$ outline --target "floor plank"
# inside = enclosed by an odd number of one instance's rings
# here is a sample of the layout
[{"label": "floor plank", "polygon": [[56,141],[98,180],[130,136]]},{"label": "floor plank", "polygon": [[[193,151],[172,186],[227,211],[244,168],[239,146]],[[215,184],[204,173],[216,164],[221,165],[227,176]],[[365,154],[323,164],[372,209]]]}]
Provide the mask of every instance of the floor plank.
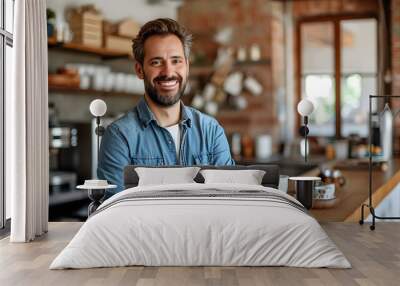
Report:
[{"label": "floor plank", "polygon": [[353,223],[326,223],[322,225],[329,236],[344,253],[352,264],[353,269],[315,269],[280,267],[127,267],[75,270],[64,270],[50,271],[48,267],[57,254],[62,250],[82,225],[78,222],[59,222],[50,224],[48,233],[31,243],[9,243],[8,238],[0,240],[0,286],[35,285],[69,286],[74,285],[125,285],[148,286],[178,286],[183,285],[206,286],[226,285],[233,286],[294,285],[383,285],[387,286],[399,284],[397,278],[400,271],[400,223],[392,222],[379,222],[375,231],[370,231],[367,225],[360,226]]}]

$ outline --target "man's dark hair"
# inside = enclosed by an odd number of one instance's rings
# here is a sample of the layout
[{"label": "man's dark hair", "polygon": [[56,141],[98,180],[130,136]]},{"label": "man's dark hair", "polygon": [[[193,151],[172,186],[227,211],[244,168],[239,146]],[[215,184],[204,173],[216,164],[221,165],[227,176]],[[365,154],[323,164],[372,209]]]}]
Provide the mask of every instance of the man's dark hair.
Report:
[{"label": "man's dark hair", "polygon": [[188,60],[192,43],[192,35],[182,26],[174,20],[167,18],[161,18],[154,20],[150,21],[143,25],[135,39],[133,39],[133,54],[136,61],[143,65],[144,59],[144,44],[147,39],[152,36],[157,35],[166,35],[171,34],[177,36],[182,43],[186,60]]}]

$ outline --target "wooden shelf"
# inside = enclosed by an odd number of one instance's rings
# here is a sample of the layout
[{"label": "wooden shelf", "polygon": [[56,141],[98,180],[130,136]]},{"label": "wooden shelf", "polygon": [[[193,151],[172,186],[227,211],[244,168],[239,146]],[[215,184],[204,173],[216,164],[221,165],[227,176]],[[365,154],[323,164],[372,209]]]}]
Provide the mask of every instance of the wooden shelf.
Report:
[{"label": "wooden shelf", "polygon": [[98,56],[104,59],[109,59],[124,58],[128,59],[132,57],[131,53],[121,52],[122,51],[113,50],[102,48],[86,46],[80,44],[72,43],[62,43],[58,42],[53,38],[49,39],[48,40],[48,47],[51,48],[61,49],[70,51],[75,52],[90,54]]},{"label": "wooden shelf", "polygon": [[[212,74],[215,70],[215,68],[211,65],[200,65],[192,64],[190,67],[190,76],[208,76]],[[260,59],[262,60],[254,61],[250,61],[236,62],[233,67],[233,69],[238,69],[256,66],[261,66],[270,65],[271,62],[270,59]]]},{"label": "wooden shelf", "polygon": [[57,92],[61,93],[78,94],[86,95],[107,96],[128,96],[137,97],[141,96],[141,95],[133,93],[120,92],[108,91],[101,91],[92,89],[88,89],[84,90],[79,88],[70,87],[50,86],[49,87],[49,92]]}]

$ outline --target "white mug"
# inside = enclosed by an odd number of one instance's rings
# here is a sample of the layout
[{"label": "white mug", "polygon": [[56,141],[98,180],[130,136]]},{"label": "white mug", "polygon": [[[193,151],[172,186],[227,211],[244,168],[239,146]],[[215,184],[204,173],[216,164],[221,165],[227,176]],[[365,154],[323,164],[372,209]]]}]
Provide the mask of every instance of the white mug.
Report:
[{"label": "white mug", "polygon": [[289,176],[287,175],[280,175],[279,178],[279,184],[278,189],[283,192],[286,193],[287,193],[288,189],[288,182]]}]

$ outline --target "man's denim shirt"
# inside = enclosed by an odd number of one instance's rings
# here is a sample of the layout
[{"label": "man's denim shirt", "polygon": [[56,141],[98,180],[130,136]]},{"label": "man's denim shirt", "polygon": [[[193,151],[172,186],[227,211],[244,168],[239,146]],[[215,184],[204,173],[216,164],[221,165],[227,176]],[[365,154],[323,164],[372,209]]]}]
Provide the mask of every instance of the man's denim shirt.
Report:
[{"label": "man's denim shirt", "polygon": [[111,190],[106,197],[123,190],[123,170],[126,165],[147,165],[151,166],[162,165],[182,165],[186,166],[197,165],[235,165],[234,161],[231,157],[229,145],[223,129],[215,119],[192,108],[181,105],[181,119],[180,123],[181,135],[181,143],[178,159],[176,153],[175,144],[171,135],[165,128],[159,126],[154,116],[143,97],[136,107],[121,118],[109,125],[102,139],[97,172],[99,179],[106,179],[111,184],[117,185],[117,189]]}]

